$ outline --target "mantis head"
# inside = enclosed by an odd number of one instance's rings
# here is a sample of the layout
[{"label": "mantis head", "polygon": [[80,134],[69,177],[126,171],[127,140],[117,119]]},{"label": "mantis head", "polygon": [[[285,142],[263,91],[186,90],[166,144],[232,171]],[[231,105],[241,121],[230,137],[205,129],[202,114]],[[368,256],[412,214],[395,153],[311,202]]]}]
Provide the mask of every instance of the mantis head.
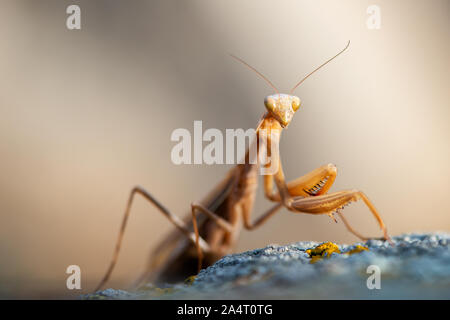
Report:
[{"label": "mantis head", "polygon": [[294,114],[299,108],[301,103],[299,98],[297,96],[291,95],[297,87],[311,75],[345,51],[350,45],[350,41],[349,40],[345,48],[331,58],[326,61],[318,67],[308,74],[301,80],[291,89],[290,94],[280,94],[278,90],[271,81],[253,67],[241,59],[231,54],[230,55],[235,59],[243,64],[256,73],[268,83],[276,92],[276,94],[270,95],[265,98],[264,103],[268,111],[280,124],[283,128],[287,127],[292,119]]},{"label": "mantis head", "polygon": [[285,94],[273,94],[275,95],[270,95],[265,98],[264,103],[268,111],[280,124],[283,128],[287,127],[292,119],[294,114],[299,108],[301,104],[300,99],[296,96]]}]

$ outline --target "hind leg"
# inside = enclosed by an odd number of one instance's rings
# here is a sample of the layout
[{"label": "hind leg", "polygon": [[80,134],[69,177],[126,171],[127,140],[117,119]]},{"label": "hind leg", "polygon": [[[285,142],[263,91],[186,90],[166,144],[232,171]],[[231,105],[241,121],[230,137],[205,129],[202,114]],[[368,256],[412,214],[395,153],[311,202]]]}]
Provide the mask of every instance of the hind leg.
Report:
[{"label": "hind leg", "polygon": [[[200,204],[195,202],[191,204],[192,218],[193,230],[195,237],[195,245],[197,253],[198,263],[198,273],[201,269],[203,261],[204,246],[201,245],[200,240],[202,240],[199,234],[199,230],[197,220],[197,215],[198,213],[206,215],[210,219],[216,223],[219,227],[230,233],[234,232],[234,227],[230,223],[207,208]],[[158,253],[164,250],[168,250],[172,249],[169,246],[171,242],[169,239],[154,251],[151,255],[147,266],[144,272],[138,279],[135,283],[133,287],[137,287],[147,279],[150,277],[150,273],[154,270],[152,266],[154,262],[153,260]],[[214,251],[215,248],[209,246],[209,251]]]},{"label": "hind leg", "polygon": [[124,234],[134,198],[135,194],[139,194],[151,203],[178,229],[194,244],[196,245],[204,251],[209,251],[209,245],[204,240],[204,239],[192,232],[185,226],[183,221],[177,216],[173,214],[167,209],[149,193],[141,187],[138,186],[133,188],[130,194],[126,209],[123,218],[122,223],[116,243],[115,250],[109,266],[105,275],[97,287],[95,291],[97,291],[107,282],[111,275],[117,262]]}]

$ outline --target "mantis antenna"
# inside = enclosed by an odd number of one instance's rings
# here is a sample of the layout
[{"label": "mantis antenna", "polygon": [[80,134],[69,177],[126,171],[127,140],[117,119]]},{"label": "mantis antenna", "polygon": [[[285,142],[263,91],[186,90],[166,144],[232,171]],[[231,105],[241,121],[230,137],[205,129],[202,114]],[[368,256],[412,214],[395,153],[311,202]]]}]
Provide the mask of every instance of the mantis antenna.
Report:
[{"label": "mantis antenna", "polygon": [[311,72],[307,75],[301,80],[291,89],[290,93],[292,94],[295,89],[309,77],[321,68],[327,64],[341,54],[348,48],[350,44],[350,40],[349,40],[345,48],[338,53],[336,55],[329,59]]},{"label": "mantis antenna", "polygon": [[275,90],[278,95],[279,93],[279,91],[278,90],[270,80],[261,73],[258,71],[253,67],[247,63],[243,60],[232,54],[230,54],[230,56],[243,64],[256,73],[262,78]]}]

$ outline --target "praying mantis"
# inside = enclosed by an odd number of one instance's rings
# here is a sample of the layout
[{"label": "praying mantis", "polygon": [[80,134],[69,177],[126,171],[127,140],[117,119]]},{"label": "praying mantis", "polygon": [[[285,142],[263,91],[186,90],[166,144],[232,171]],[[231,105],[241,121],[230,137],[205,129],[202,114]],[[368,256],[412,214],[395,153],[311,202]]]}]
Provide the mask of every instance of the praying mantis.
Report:
[{"label": "praying mantis", "polygon": [[333,214],[337,213],[348,230],[362,240],[370,239],[355,231],[350,225],[340,210],[352,202],[362,200],[376,219],[383,234],[383,239],[392,243],[384,223],[376,208],[364,193],[355,189],[328,193],[336,178],[337,168],[332,163],[322,166],[294,180],[287,182],[282,168],[278,150],[272,150],[272,142],[278,144],[282,130],[288,126],[301,104],[300,99],[292,94],[299,85],[315,72],[344,52],[350,46],[350,40],[345,48],[308,74],[293,87],[289,94],[280,94],[278,90],[266,77],[244,61],[233,55],[231,56],[255,72],[275,90],[276,94],[267,96],[264,101],[266,110],[256,129],[257,136],[263,129],[273,141],[269,141],[265,146],[258,145],[257,154],[263,146],[267,148],[266,152],[271,155],[271,161],[276,161],[278,166],[276,173],[264,175],[264,195],[270,201],[275,204],[254,221],[250,221],[258,182],[258,163],[251,163],[248,149],[245,157],[245,161],[231,169],[223,180],[202,200],[191,204],[191,212],[185,219],[181,219],[166,208],[150,193],[140,186],[134,187],[130,193],[112,259],[106,272],[96,290],[101,289],[110,277],[117,262],[124,234],[135,195],[140,195],[152,204],[177,228],[152,251],[147,267],[136,283],[147,281],[171,283],[177,282],[197,273],[203,268],[208,267],[223,256],[232,252],[242,227],[248,230],[253,230],[261,226],[277,213],[281,208],[285,208],[291,212],[318,215],[325,214],[335,219]]}]

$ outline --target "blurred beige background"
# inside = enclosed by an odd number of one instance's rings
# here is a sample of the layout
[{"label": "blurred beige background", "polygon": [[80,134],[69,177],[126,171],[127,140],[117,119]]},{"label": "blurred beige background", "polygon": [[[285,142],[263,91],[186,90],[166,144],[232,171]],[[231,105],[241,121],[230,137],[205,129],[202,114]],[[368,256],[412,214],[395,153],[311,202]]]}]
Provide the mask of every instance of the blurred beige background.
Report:
[{"label": "blurred beige background", "polygon": [[[336,163],[340,171],[332,191],[348,188],[360,188],[373,200],[393,235],[405,232],[450,230],[449,176],[449,69],[450,3],[446,1],[224,1],[42,1],[3,0],[0,6],[0,298],[19,298],[73,297],[93,289],[107,267],[130,189],[137,184],[143,185],[174,212],[185,215],[191,201],[197,200],[219,181],[230,167],[225,165],[173,165],[169,153],[175,144],[169,136],[175,128],[193,129],[193,120],[203,120],[203,128],[253,128],[264,110],[263,98],[273,92],[263,81],[226,55],[231,52],[243,58],[271,79],[282,90],[288,90],[302,77],[345,46],[347,40],[351,40],[350,50],[309,79],[296,92],[304,104],[282,137],[281,152],[287,178],[292,179],[328,162]],[[304,240],[330,241],[351,243],[358,240],[346,231],[342,223],[336,224],[327,216],[295,215],[284,210],[258,231],[242,233],[237,251]],[[110,285],[120,287],[131,283],[143,269],[149,250],[173,227],[152,207],[139,198],[134,207],[119,262]],[[360,232],[379,236],[379,230],[368,209],[363,204],[353,204],[344,211]],[[67,265],[78,264],[82,271],[82,291],[68,291],[65,286]],[[71,31],[66,28],[66,6],[75,3],[81,6],[82,30]],[[381,7],[381,30],[369,30],[366,26],[367,8],[372,3]],[[269,206],[260,187],[254,213],[255,217]]]}]

